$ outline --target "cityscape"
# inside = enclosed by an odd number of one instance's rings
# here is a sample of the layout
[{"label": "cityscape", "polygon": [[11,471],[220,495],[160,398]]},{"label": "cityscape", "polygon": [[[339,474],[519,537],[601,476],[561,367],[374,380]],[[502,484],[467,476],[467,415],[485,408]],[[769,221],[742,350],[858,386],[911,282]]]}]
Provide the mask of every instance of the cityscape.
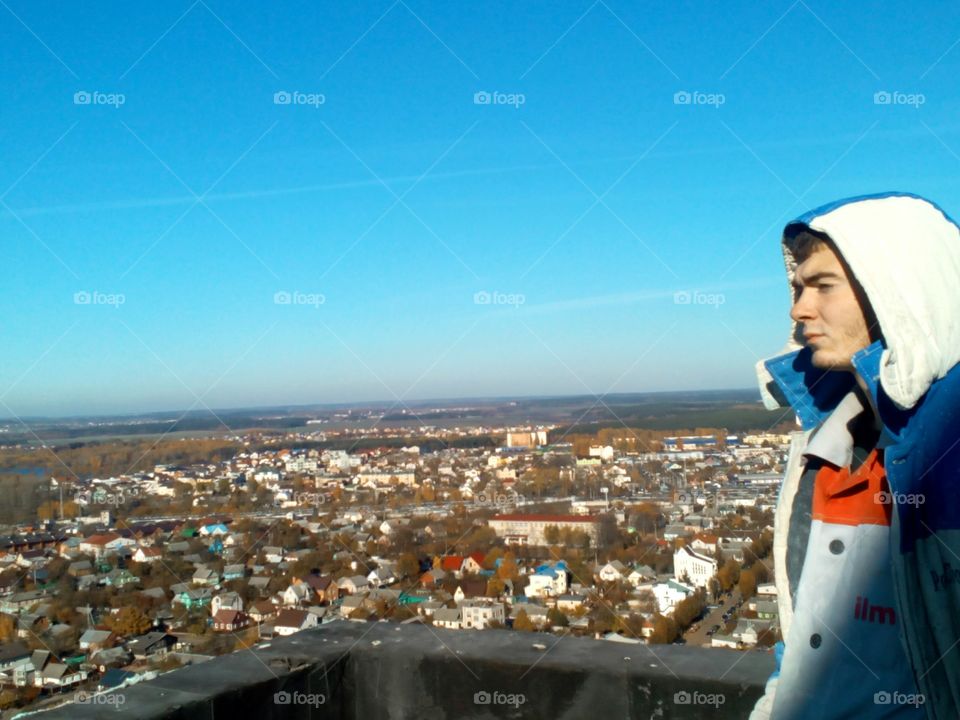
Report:
[{"label": "cityscape", "polygon": [[[24,442],[0,446],[10,466],[0,480],[9,497],[33,488],[33,517],[5,527],[0,577],[4,707],[34,709],[91,697],[328,623],[411,623],[466,632],[507,631],[643,645],[679,644],[767,653],[779,638],[772,556],[773,512],[790,436],[762,428],[736,435],[702,428],[694,435],[610,426],[587,433],[552,425],[430,425],[398,421],[388,430],[375,426],[388,414],[369,408],[355,415],[368,429],[328,428],[352,414],[339,409],[305,421],[301,429],[209,433],[70,443],[60,451]],[[108,466],[120,456],[137,471],[73,473],[69,468]],[[427,416],[490,415],[463,405],[423,410]],[[145,453],[130,461],[130,448],[150,441]],[[151,463],[152,456],[178,457],[178,462]]]},{"label": "cityscape", "polygon": [[224,718],[376,720],[631,719],[956,718],[960,713],[960,507],[954,493],[960,466],[960,223],[958,95],[960,6],[947,2],[860,5],[831,1],[636,3],[619,0],[457,3],[415,0],[243,2],[191,0],[143,3],[0,0],[0,464],[0,720],[220,720]]}]

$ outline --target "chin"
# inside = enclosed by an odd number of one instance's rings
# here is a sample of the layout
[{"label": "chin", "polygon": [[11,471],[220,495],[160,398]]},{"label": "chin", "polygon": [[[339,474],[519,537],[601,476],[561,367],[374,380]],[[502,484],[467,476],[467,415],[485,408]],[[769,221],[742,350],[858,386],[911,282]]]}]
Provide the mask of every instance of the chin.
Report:
[{"label": "chin", "polygon": [[836,353],[831,353],[821,350],[814,350],[812,356],[811,361],[814,367],[825,370],[829,370],[848,371],[852,369],[849,358],[845,358],[837,357]]},{"label": "chin", "polygon": [[811,361],[814,367],[827,370],[834,369],[837,363],[835,358],[829,353],[823,350],[813,350],[812,352]]}]

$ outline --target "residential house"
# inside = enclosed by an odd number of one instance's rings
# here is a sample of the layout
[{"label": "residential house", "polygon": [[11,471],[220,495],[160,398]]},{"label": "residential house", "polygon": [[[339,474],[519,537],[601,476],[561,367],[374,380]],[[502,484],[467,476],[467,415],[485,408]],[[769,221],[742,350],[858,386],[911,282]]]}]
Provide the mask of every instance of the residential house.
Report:
[{"label": "residential house", "polygon": [[271,620],[277,616],[278,610],[277,606],[271,600],[258,600],[251,603],[248,608],[248,613],[252,621],[258,623],[262,623]]},{"label": "residential house", "polygon": [[484,629],[494,623],[505,624],[505,609],[503,603],[473,599],[466,600],[459,604],[463,628],[469,628]]},{"label": "residential house", "polygon": [[109,630],[89,629],[82,633],[79,639],[79,649],[84,650],[95,651],[113,646],[117,640],[117,636]]},{"label": "residential house", "polygon": [[212,601],[212,591],[208,588],[198,588],[196,589],[187,589],[183,590],[174,596],[172,603],[182,605],[188,609],[195,607],[204,607],[209,605]]},{"label": "residential house", "polygon": [[355,594],[369,589],[370,584],[366,577],[358,575],[344,578],[340,578],[337,582],[340,591],[347,594]]},{"label": "residential house", "polygon": [[305,629],[317,626],[318,620],[316,615],[301,609],[286,608],[280,611],[274,624],[274,633],[281,636],[286,636]]},{"label": "residential house", "polygon": [[216,615],[222,610],[234,610],[239,611],[243,610],[243,601],[239,594],[235,592],[225,592],[217,595],[212,598],[210,606],[211,610],[211,615]]},{"label": "residential house", "polygon": [[52,662],[46,664],[42,671],[35,673],[34,686],[60,689],[78,684],[87,679],[87,671],[81,670],[78,666]]},{"label": "residential house", "polygon": [[292,584],[282,593],[281,598],[284,605],[290,607],[295,607],[309,603],[313,594],[313,589],[299,578],[294,578]]},{"label": "residential house", "polygon": [[212,569],[204,567],[199,567],[194,573],[191,579],[191,582],[198,585],[212,586],[218,584],[220,581],[220,577],[218,572]]},{"label": "residential house", "polygon": [[137,637],[130,641],[127,645],[127,649],[133,654],[135,659],[140,660],[145,660],[151,658],[161,658],[166,656],[170,649],[177,641],[175,636],[161,631],[153,631]]},{"label": "residential house", "polygon": [[241,610],[229,609],[222,609],[213,615],[213,630],[219,632],[235,632],[249,626],[251,622],[251,617]]},{"label": "residential house", "polygon": [[340,615],[344,618],[348,618],[357,610],[365,608],[366,604],[366,600],[365,597],[358,595],[350,595],[343,598],[339,608]]},{"label": "residential house", "polygon": [[246,572],[246,567],[241,563],[236,564],[229,564],[224,567],[223,576],[223,581],[227,581],[245,578]]},{"label": "residential house", "polygon": [[433,626],[440,627],[451,629],[459,629],[462,627],[461,612],[460,608],[441,608],[433,612],[432,616]]},{"label": "residential house", "polygon": [[331,575],[323,576],[310,574],[303,581],[313,589],[315,596],[315,600],[321,603],[328,604],[336,601],[339,597],[339,587],[337,582]]},{"label": "residential house", "polygon": [[555,563],[546,563],[536,568],[534,573],[528,576],[528,584],[524,589],[524,594],[528,597],[544,597],[560,595],[567,592],[569,570],[562,560]]},{"label": "residential house", "polygon": [[133,560],[139,563],[151,563],[161,560],[163,554],[161,549],[154,547],[142,547],[141,545],[133,555]]},{"label": "residential house", "polygon": [[622,581],[625,577],[627,568],[617,559],[607,563],[598,571],[597,575],[600,580],[604,582]]}]

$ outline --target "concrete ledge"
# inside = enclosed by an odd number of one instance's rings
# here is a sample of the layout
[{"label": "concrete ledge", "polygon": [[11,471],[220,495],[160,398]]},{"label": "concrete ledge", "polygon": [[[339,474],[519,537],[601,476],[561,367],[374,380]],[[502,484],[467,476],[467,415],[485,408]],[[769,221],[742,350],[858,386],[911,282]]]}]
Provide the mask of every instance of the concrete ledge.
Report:
[{"label": "concrete ledge", "polygon": [[604,642],[591,639],[505,631],[459,631],[392,623],[360,623],[339,621],[270,642],[268,646],[240,652],[169,673],[154,680],[119,690],[111,703],[105,696],[45,712],[43,718],[79,720],[90,718],[182,719],[247,718],[341,718],[347,720],[538,718],[565,720],[577,718],[739,718],[748,716],[774,666],[772,653]]}]

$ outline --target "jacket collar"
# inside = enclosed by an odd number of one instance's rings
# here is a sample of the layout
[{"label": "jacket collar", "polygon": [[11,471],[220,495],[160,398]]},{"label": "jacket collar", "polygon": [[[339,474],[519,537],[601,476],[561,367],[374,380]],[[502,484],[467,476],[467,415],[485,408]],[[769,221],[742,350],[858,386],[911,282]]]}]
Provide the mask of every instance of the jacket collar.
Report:
[{"label": "jacket collar", "polygon": [[[809,430],[818,426],[827,418],[856,384],[854,373],[837,371],[829,371],[814,367],[812,363],[812,351],[807,347],[769,359],[763,364],[773,379],[775,387],[767,388],[782,405],[789,405],[796,413],[803,429]],[[884,348],[882,342],[878,340],[855,354],[852,358],[852,364],[856,373],[862,378],[869,392],[873,409],[880,408],[879,393],[880,358]]]}]

